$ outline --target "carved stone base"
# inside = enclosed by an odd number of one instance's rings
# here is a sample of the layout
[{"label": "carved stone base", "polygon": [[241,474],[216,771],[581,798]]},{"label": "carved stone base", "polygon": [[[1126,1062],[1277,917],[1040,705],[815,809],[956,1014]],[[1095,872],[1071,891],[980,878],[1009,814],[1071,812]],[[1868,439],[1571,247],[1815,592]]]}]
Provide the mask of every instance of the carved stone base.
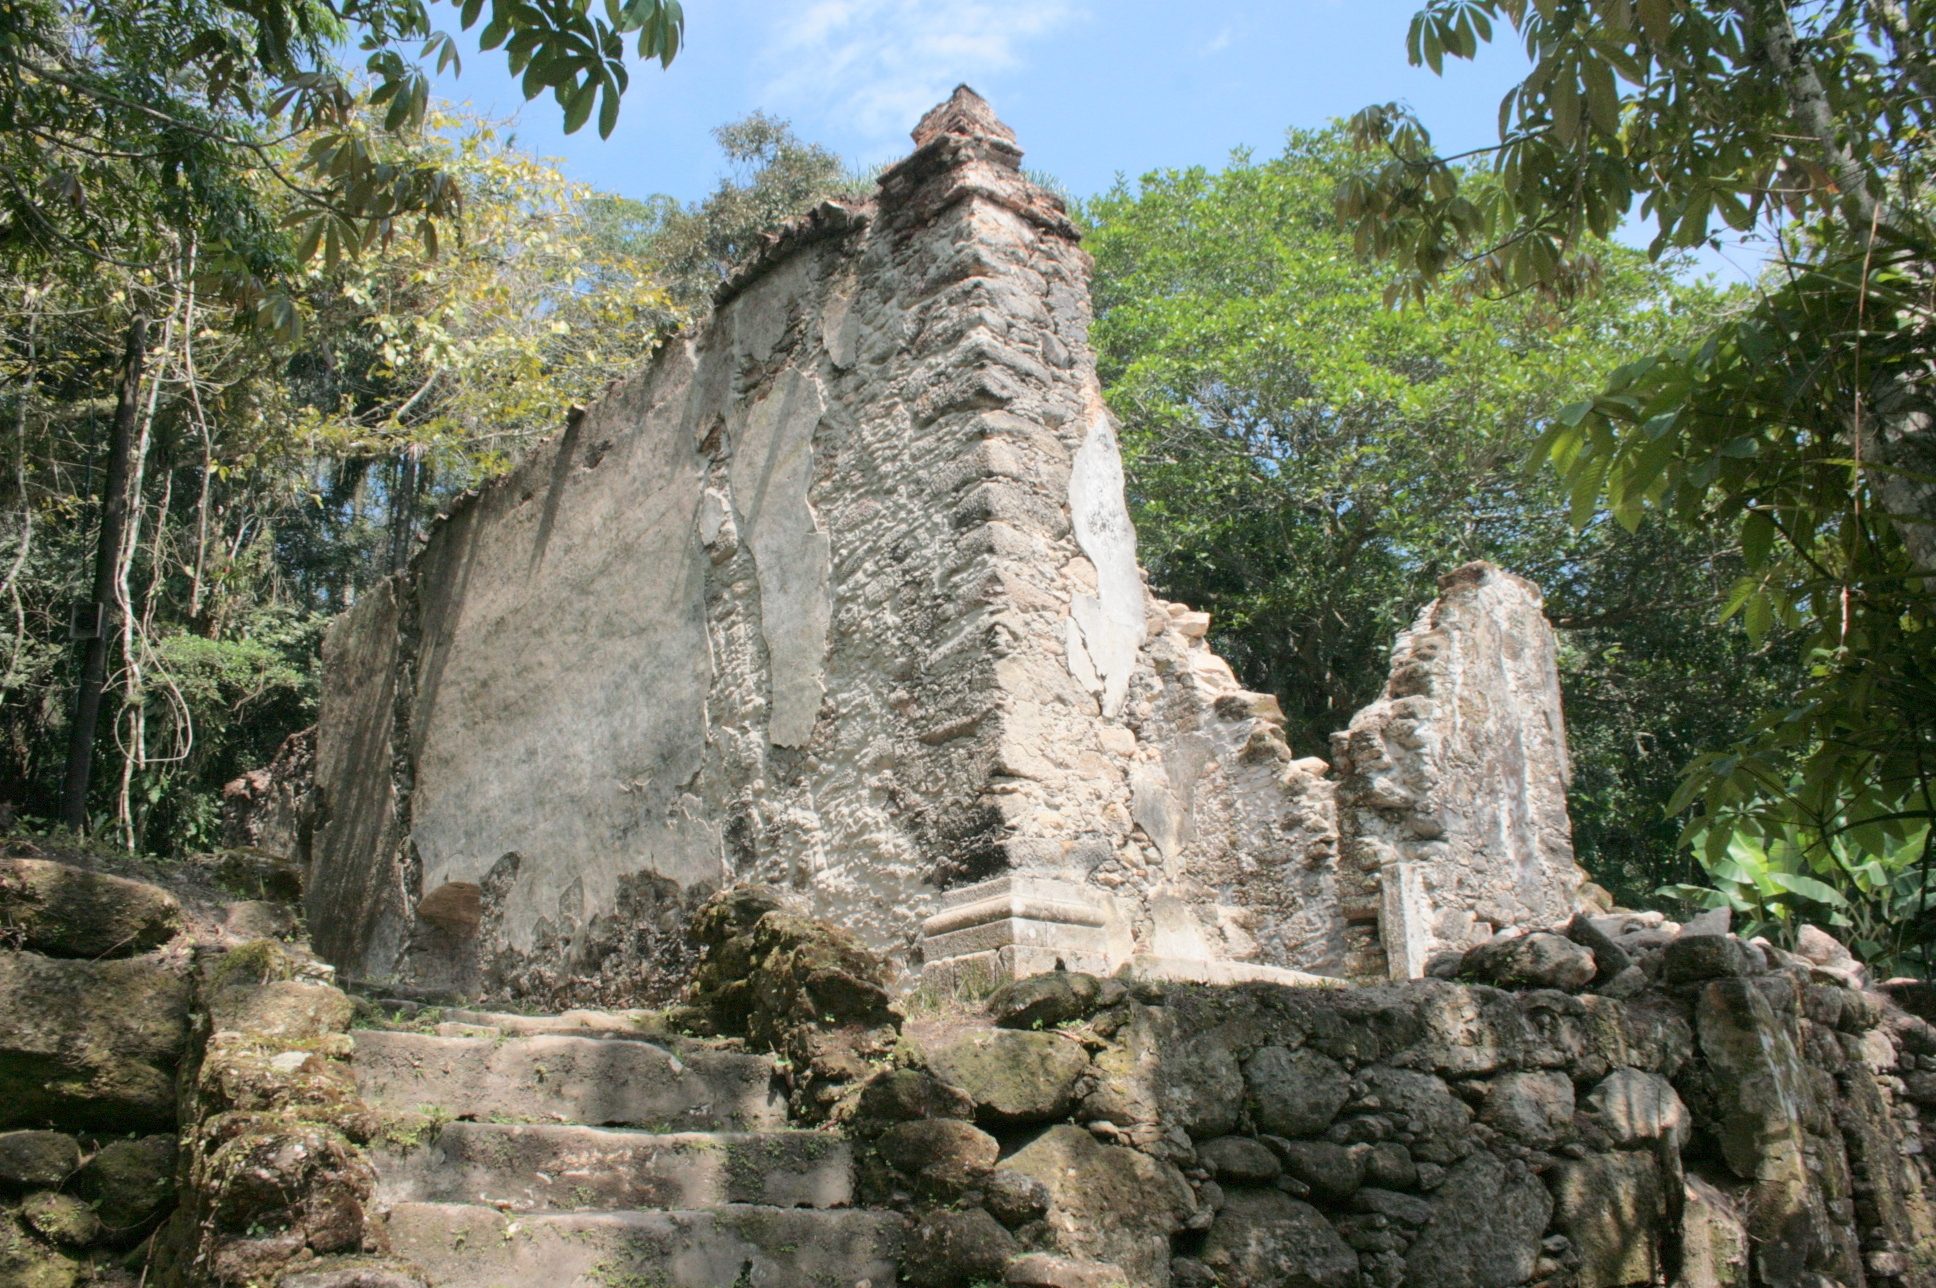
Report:
[{"label": "carved stone base", "polygon": [[923,923],[924,981],[955,987],[977,973],[999,981],[1059,969],[1107,975],[1123,953],[1112,950],[1112,927],[1117,920],[1105,894],[1071,881],[1029,874],[1012,874],[947,892],[940,910]]}]

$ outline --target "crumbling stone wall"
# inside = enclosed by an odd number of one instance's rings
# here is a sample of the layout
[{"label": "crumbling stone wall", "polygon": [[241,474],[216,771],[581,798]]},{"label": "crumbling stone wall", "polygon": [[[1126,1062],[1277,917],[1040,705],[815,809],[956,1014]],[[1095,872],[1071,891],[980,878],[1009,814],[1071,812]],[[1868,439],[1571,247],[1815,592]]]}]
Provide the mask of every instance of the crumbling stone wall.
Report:
[{"label": "crumbling stone wall", "polygon": [[1244,691],[1206,645],[1202,616],[1151,599],[1137,570],[1116,442],[1088,349],[1087,263],[1057,202],[1021,178],[1013,135],[965,90],[921,123],[915,154],[882,175],[878,200],[856,209],[827,205],[782,232],[722,290],[712,322],[678,338],[506,477],[455,508],[412,567],[333,626],[326,643],[327,694],[317,739],[310,916],[318,948],[359,975],[559,999],[669,996],[684,972],[633,947],[617,904],[643,880],[668,924],[708,891],[742,878],[782,883],[901,963],[973,962],[1003,975],[1039,967],[1239,963],[1337,972],[1342,963],[1332,892],[1332,816],[1320,762],[1293,760],[1273,701]]},{"label": "crumbling stone wall", "polygon": [[[709,892],[741,880],[779,884],[877,950],[941,983],[1056,967],[1204,980],[1384,973],[1379,927],[1351,923],[1365,871],[1340,872],[1334,782],[1322,760],[1288,748],[1276,700],[1244,689],[1207,643],[1207,617],[1149,595],[1137,564],[1118,447],[1088,344],[1088,263],[1058,202],[1022,178],[1014,135],[965,87],[920,123],[913,155],[883,173],[873,202],[823,207],[782,230],[722,288],[711,321],[677,338],[512,472],[455,507],[414,563],[330,629],[307,845],[311,931],[320,950],[357,976],[547,1002],[668,999],[688,966],[670,930]],[[1526,794],[1555,745],[1536,738],[1521,765],[1458,764],[1458,789]],[[1548,917],[1568,910],[1572,873],[1529,869],[1513,907]],[[1476,737],[1556,716],[1513,689]],[[1486,893],[1462,875],[1431,885],[1445,906]],[[1498,850],[1448,845],[1436,861],[1485,868]],[[1516,618],[1495,622],[1479,647],[1518,648]],[[1488,828],[1520,801],[1442,824]]]},{"label": "crumbling stone wall", "polygon": [[0,855],[0,1284],[22,1288],[162,1284],[191,1288],[268,1284],[412,1288],[421,1278],[387,1270],[379,1233],[364,1228],[358,1188],[367,1197],[369,1168],[358,1147],[374,1128],[345,1072],[350,1001],[325,981],[331,970],[294,941],[293,891],[268,865],[203,856],[160,869],[128,859],[118,865],[143,879],[81,866],[99,859],[12,840]]},{"label": "crumbling stone wall", "polygon": [[[960,1012],[916,1013],[903,1033],[901,1064],[861,1087],[851,1129],[865,1142],[870,1201],[897,1203],[914,1217],[904,1276],[916,1288],[974,1283],[1364,1288],[1802,1288],[1925,1288],[1936,1283],[1936,1026],[1862,985],[1860,971],[1841,950],[1798,957],[1701,922],[1678,928],[1655,913],[1602,916],[1558,932],[1499,937],[1455,961],[1461,978],[1357,989],[1152,985],[1055,972],[1010,984],[988,1001],[989,1022]],[[1927,1001],[1927,986],[1906,986],[1905,999]]]},{"label": "crumbling stone wall", "polygon": [[1440,595],[1396,641],[1385,692],[1333,738],[1343,859],[1340,879],[1361,973],[1404,979],[1422,975],[1434,951],[1468,949],[1502,928],[1551,925],[1570,916],[1587,875],[1575,863],[1565,796],[1570,774],[1557,671],[1555,634],[1543,616],[1541,595],[1531,583],[1484,563],[1472,563],[1441,579]]}]

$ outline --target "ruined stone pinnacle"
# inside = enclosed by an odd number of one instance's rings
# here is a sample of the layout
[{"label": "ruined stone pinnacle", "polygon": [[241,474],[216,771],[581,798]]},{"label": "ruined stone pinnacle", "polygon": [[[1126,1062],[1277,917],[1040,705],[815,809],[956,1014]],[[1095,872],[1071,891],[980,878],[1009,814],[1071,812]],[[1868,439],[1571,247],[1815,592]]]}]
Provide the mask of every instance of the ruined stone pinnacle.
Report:
[{"label": "ruined stone pinnacle", "polygon": [[945,133],[965,137],[993,138],[1011,145],[1016,143],[1015,133],[998,118],[986,100],[965,83],[957,86],[949,98],[926,113],[914,129],[911,136],[917,148],[924,147]]}]

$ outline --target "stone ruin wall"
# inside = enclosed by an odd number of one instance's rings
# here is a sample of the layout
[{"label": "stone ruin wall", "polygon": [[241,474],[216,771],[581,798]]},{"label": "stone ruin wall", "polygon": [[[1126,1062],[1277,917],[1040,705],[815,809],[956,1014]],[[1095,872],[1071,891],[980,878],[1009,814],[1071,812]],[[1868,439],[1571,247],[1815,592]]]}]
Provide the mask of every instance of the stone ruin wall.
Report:
[{"label": "stone ruin wall", "polygon": [[[1365,791],[1369,745],[1399,739],[1407,692],[1395,686],[1389,736],[1360,727],[1341,746],[1348,749],[1344,835],[1359,857],[1341,864],[1338,779],[1285,744],[1276,699],[1244,690],[1206,641],[1206,617],[1148,593],[1135,554],[1114,423],[1103,403],[1086,330],[1090,321],[1087,256],[1059,204],[1020,175],[1014,137],[969,90],[929,114],[872,203],[824,206],[774,237],[722,290],[708,323],[673,340],[510,473],[454,507],[410,568],[332,626],[305,834],[310,923],[320,951],[355,975],[543,1000],[666,996],[690,965],[679,932],[695,899],[737,881],[774,883],[797,891],[806,910],[947,981],[970,971],[1022,975],[1057,965],[1205,980],[1418,973],[1410,905],[1390,901],[1421,866],[1472,868],[1425,882],[1436,944],[1499,921],[1503,907],[1545,920],[1569,911],[1576,886],[1561,786],[1532,803],[1439,810],[1447,834],[1514,818],[1468,845],[1444,839],[1431,855],[1373,843],[1395,824],[1417,838],[1423,814],[1386,792]],[[1500,654],[1483,683],[1504,686],[1493,699],[1476,682],[1450,699],[1458,717],[1411,777],[1450,774],[1455,793],[1534,792],[1562,761],[1550,629],[1517,579],[1478,577],[1493,587],[1476,617],[1451,610],[1440,636]],[[1537,730],[1514,774],[1471,750],[1517,723]],[[1517,903],[1477,906],[1491,867],[1519,871]]]},{"label": "stone ruin wall", "polygon": [[1483,942],[1499,929],[1560,924],[1572,913],[1588,875],[1574,863],[1566,798],[1570,766],[1562,717],[1554,633],[1542,614],[1540,593],[1531,583],[1485,564],[1470,564],[1441,579],[1440,595],[1396,641],[1386,691],[1332,739],[1332,760],[1340,777],[1341,883],[1361,941],[1376,940],[1396,979],[1422,975],[1434,953],[1456,952]]}]

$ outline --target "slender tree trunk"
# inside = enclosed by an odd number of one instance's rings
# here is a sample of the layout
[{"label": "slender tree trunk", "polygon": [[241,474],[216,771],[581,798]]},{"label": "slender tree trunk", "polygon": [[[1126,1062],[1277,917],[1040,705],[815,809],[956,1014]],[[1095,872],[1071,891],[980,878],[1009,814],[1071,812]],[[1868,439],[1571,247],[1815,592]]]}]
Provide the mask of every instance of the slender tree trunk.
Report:
[{"label": "slender tree trunk", "polygon": [[[1919,383],[1899,375],[1880,383],[1864,408],[1865,389],[1858,385],[1850,413],[1850,444],[1884,511],[1890,516],[1918,573],[1936,578],[1936,484],[1930,477],[1936,463],[1936,409]],[[1870,190],[1868,170],[1843,141],[1829,96],[1813,64],[1799,50],[1787,0],[1736,0],[1764,57],[1783,85],[1796,130],[1811,143],[1837,187],[1842,212],[1856,245],[1873,236],[1878,223],[1889,223],[1895,213]]]},{"label": "slender tree trunk", "polygon": [[97,618],[93,635],[86,641],[73,723],[71,727],[61,817],[66,826],[78,832],[86,827],[88,788],[110,644],[115,634],[116,587],[129,520],[129,479],[135,444],[146,343],[147,320],[137,313],[129,325],[103,488],[101,526],[95,565],[92,602]]},{"label": "slender tree trunk", "polygon": [[407,446],[398,457],[396,481],[391,497],[390,572],[402,572],[408,565],[413,549],[415,503],[421,488],[421,464],[417,453]]}]

